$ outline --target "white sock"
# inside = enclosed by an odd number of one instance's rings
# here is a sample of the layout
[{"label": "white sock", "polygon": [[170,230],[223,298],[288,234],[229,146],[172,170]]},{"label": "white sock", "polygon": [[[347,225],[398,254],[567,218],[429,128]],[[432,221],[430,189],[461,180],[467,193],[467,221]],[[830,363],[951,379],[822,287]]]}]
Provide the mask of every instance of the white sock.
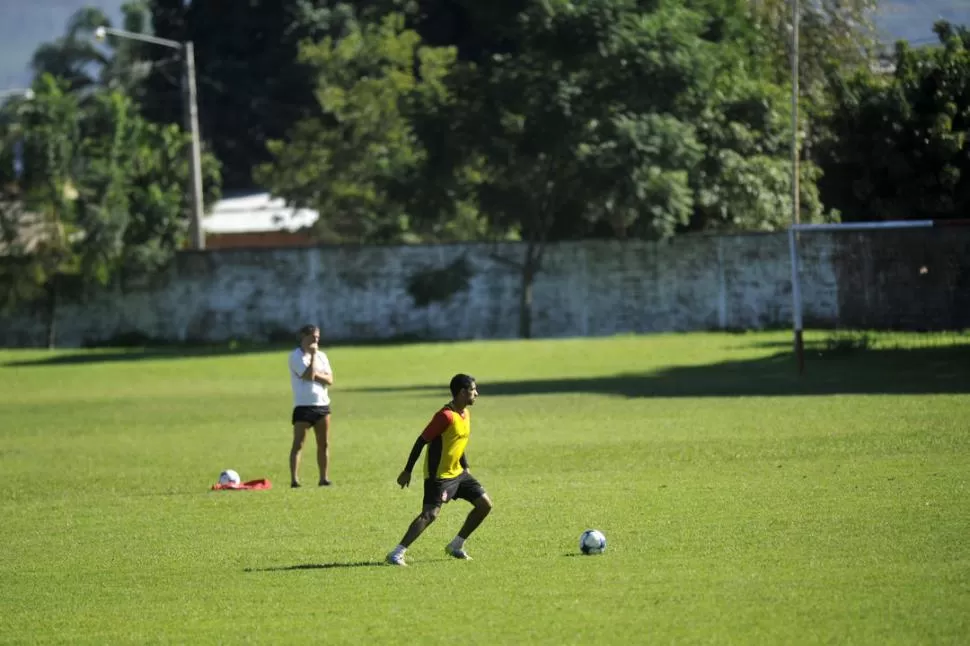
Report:
[{"label": "white sock", "polygon": [[449,544],[450,547],[454,549],[462,549],[465,539],[457,535]]},{"label": "white sock", "polygon": [[392,550],[392,554],[397,555],[403,555],[406,551],[407,548],[400,544],[399,544]]}]

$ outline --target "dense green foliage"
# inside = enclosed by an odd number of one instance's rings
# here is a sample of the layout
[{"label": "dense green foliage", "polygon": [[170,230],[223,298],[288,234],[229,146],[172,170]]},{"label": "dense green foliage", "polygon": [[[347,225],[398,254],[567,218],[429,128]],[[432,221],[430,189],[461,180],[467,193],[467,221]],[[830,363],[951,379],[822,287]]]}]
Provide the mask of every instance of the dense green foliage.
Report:
[{"label": "dense green foliage", "polygon": [[418,227],[410,221],[404,197],[415,182],[428,155],[414,128],[416,121],[450,99],[444,80],[456,60],[453,49],[419,47],[420,39],[416,32],[404,29],[402,17],[391,13],[378,24],[353,23],[342,39],[327,38],[319,44],[304,44],[300,59],[318,74],[316,95],[321,113],[296,123],[286,141],[271,141],[268,148],[274,159],[260,170],[259,177],[278,194],[295,204],[315,208],[323,215],[317,229],[322,240],[336,242],[406,242]]},{"label": "dense green foliage", "polygon": [[[143,119],[134,101],[121,90],[101,88],[82,93],[71,91],[73,82],[46,74],[35,83],[33,99],[10,102],[0,114],[0,241],[4,257],[0,269],[0,305],[7,307],[45,305],[49,315],[48,345],[54,346],[56,335],[53,325],[58,300],[82,296],[87,288],[150,273],[165,264],[184,241],[188,165],[185,151],[187,136],[176,126],[162,126]],[[210,201],[218,195],[218,165],[210,156],[203,161]]]},{"label": "dense green foliage", "polygon": [[[358,178],[349,185],[354,194],[391,196],[407,218],[382,199],[379,206],[365,204],[369,218],[384,218],[384,231],[397,231],[404,220],[421,235],[420,221],[450,215],[457,209],[433,210],[413,194],[441,197],[423,183],[451,186],[459,197],[472,195],[493,236],[512,232],[537,246],[549,239],[593,235],[666,237],[678,231],[717,228],[774,229],[790,217],[789,125],[785,87],[762,79],[771,66],[750,52],[760,41],[743,6],[735,2],[698,2],[694,8],[671,2],[645,3],[622,0],[592,0],[585,2],[523,2],[494,5],[482,14],[465,30],[448,34],[433,30],[435,13],[416,21],[415,31],[406,27],[406,16],[393,18],[380,29],[356,26],[366,20],[358,16],[344,35],[304,49],[300,62],[316,71],[319,114],[297,123],[285,139],[271,145],[273,174],[262,176],[274,191],[293,201],[304,202],[309,186],[326,223],[332,218],[361,219],[356,210],[325,201],[348,190],[345,172]],[[457,50],[457,59],[429,73],[412,64],[413,75],[405,88],[388,80],[379,97],[373,96],[376,70],[390,59],[379,52],[437,52],[439,48],[421,45],[422,29]],[[347,110],[335,87],[369,102],[373,111]],[[822,213],[812,182],[806,182],[805,220]],[[355,147],[356,158],[340,170],[339,159]],[[359,146],[362,131],[378,139]],[[405,76],[407,59],[395,63]],[[388,118],[386,105],[393,105],[396,118]],[[374,150],[384,158],[366,159]],[[807,178],[816,171],[807,164]]]},{"label": "dense green foliage", "polygon": [[900,43],[892,62],[894,70],[885,74],[861,73],[849,79],[836,93],[829,134],[820,151],[822,163],[828,171],[822,185],[829,204],[843,213],[847,219],[881,220],[965,218],[970,211],[970,30],[941,23],[936,28],[942,46],[914,50]]},{"label": "dense green foliage", "polygon": [[[805,377],[796,376],[785,333],[741,335],[697,334],[604,339],[326,348],[335,368],[331,488],[287,487],[290,435],[285,350],[185,356],[147,351],[0,352],[0,470],[4,478],[0,531],[0,643],[171,643],[484,644],[963,644],[970,629],[970,568],[966,498],[970,482],[970,364],[964,348],[881,351],[810,361]],[[447,381],[456,370],[467,370],[481,383],[468,452],[471,468],[495,500],[495,510],[466,545],[475,561],[457,562],[441,550],[458,529],[469,505],[454,501],[408,552],[409,569],[380,565],[420,508],[420,486],[401,491],[394,482],[416,436],[447,397]],[[224,468],[274,482],[270,491],[209,492]],[[604,530],[610,544],[602,557],[579,556],[577,538],[588,526]],[[54,429],[40,428],[37,414],[54,406],[67,412]],[[301,471],[305,481],[316,481],[311,438]]]}]

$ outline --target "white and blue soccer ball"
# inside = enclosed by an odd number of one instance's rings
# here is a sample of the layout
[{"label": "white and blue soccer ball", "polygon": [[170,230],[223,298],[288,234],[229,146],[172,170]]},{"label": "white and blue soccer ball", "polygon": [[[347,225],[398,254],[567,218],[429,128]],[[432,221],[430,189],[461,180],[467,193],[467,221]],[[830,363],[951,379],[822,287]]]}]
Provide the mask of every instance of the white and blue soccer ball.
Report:
[{"label": "white and blue soccer ball", "polygon": [[231,469],[226,470],[222,471],[219,477],[219,483],[222,485],[226,485],[231,484],[235,485],[240,483],[241,479],[239,475],[236,471]]},{"label": "white and blue soccer ball", "polygon": [[605,536],[601,531],[594,529],[588,529],[582,533],[579,542],[579,546],[580,550],[583,554],[590,555],[600,554],[604,552],[607,546],[607,540]]}]

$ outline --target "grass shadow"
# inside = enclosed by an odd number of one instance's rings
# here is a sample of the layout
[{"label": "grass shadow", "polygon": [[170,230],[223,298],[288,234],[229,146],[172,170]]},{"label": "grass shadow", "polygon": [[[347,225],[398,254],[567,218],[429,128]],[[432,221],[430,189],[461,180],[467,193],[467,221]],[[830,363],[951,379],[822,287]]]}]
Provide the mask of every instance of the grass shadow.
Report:
[{"label": "grass shadow", "polygon": [[[7,361],[2,367],[34,367],[97,364],[116,362],[130,362],[150,360],[174,360],[192,358],[205,358],[253,354],[285,353],[296,347],[296,340],[292,342],[231,342],[220,344],[162,344],[158,345],[102,347],[79,350],[53,350],[46,356]],[[396,338],[359,341],[323,340],[323,349],[353,347],[375,347],[409,345],[430,342],[417,338]],[[35,351],[41,350],[37,348],[30,348]]]},{"label": "grass shadow", "polygon": [[[555,394],[599,394],[633,398],[776,396],[799,396],[849,394],[970,394],[970,346],[960,346],[911,349],[871,350],[849,353],[814,353],[807,357],[805,374],[798,374],[793,355],[788,351],[757,358],[689,366],[673,366],[646,372],[593,377],[570,377],[490,382],[484,379],[478,386],[482,396],[525,396]],[[370,392],[409,391],[442,393],[440,384],[396,388],[392,387],[355,389]]]},{"label": "grass shadow", "polygon": [[152,360],[174,360],[192,358],[203,358],[278,352],[284,352],[294,346],[287,345],[271,346],[267,345],[253,346],[241,346],[232,344],[217,346],[172,346],[133,348],[96,349],[76,351],[51,351],[49,355],[27,359],[17,359],[5,362],[3,367],[37,367],[129,362]]},{"label": "grass shadow", "polygon": [[320,570],[350,568],[377,567],[386,567],[385,561],[357,561],[355,562],[336,562],[320,564],[303,564],[288,566],[281,566],[265,568],[247,568],[243,571],[249,573],[258,572],[283,572],[287,571]]}]

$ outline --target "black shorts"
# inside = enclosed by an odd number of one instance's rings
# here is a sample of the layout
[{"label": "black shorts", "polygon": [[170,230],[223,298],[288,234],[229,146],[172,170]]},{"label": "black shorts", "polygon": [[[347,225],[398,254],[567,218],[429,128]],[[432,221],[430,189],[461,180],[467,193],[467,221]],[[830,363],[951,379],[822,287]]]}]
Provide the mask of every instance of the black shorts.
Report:
[{"label": "black shorts", "polygon": [[292,423],[305,422],[314,425],[321,419],[331,413],[329,406],[297,406],[293,409],[292,416]]},{"label": "black shorts", "polygon": [[428,506],[439,506],[454,499],[463,499],[472,502],[486,494],[485,488],[469,473],[465,471],[457,477],[449,479],[425,479],[423,505]]}]

